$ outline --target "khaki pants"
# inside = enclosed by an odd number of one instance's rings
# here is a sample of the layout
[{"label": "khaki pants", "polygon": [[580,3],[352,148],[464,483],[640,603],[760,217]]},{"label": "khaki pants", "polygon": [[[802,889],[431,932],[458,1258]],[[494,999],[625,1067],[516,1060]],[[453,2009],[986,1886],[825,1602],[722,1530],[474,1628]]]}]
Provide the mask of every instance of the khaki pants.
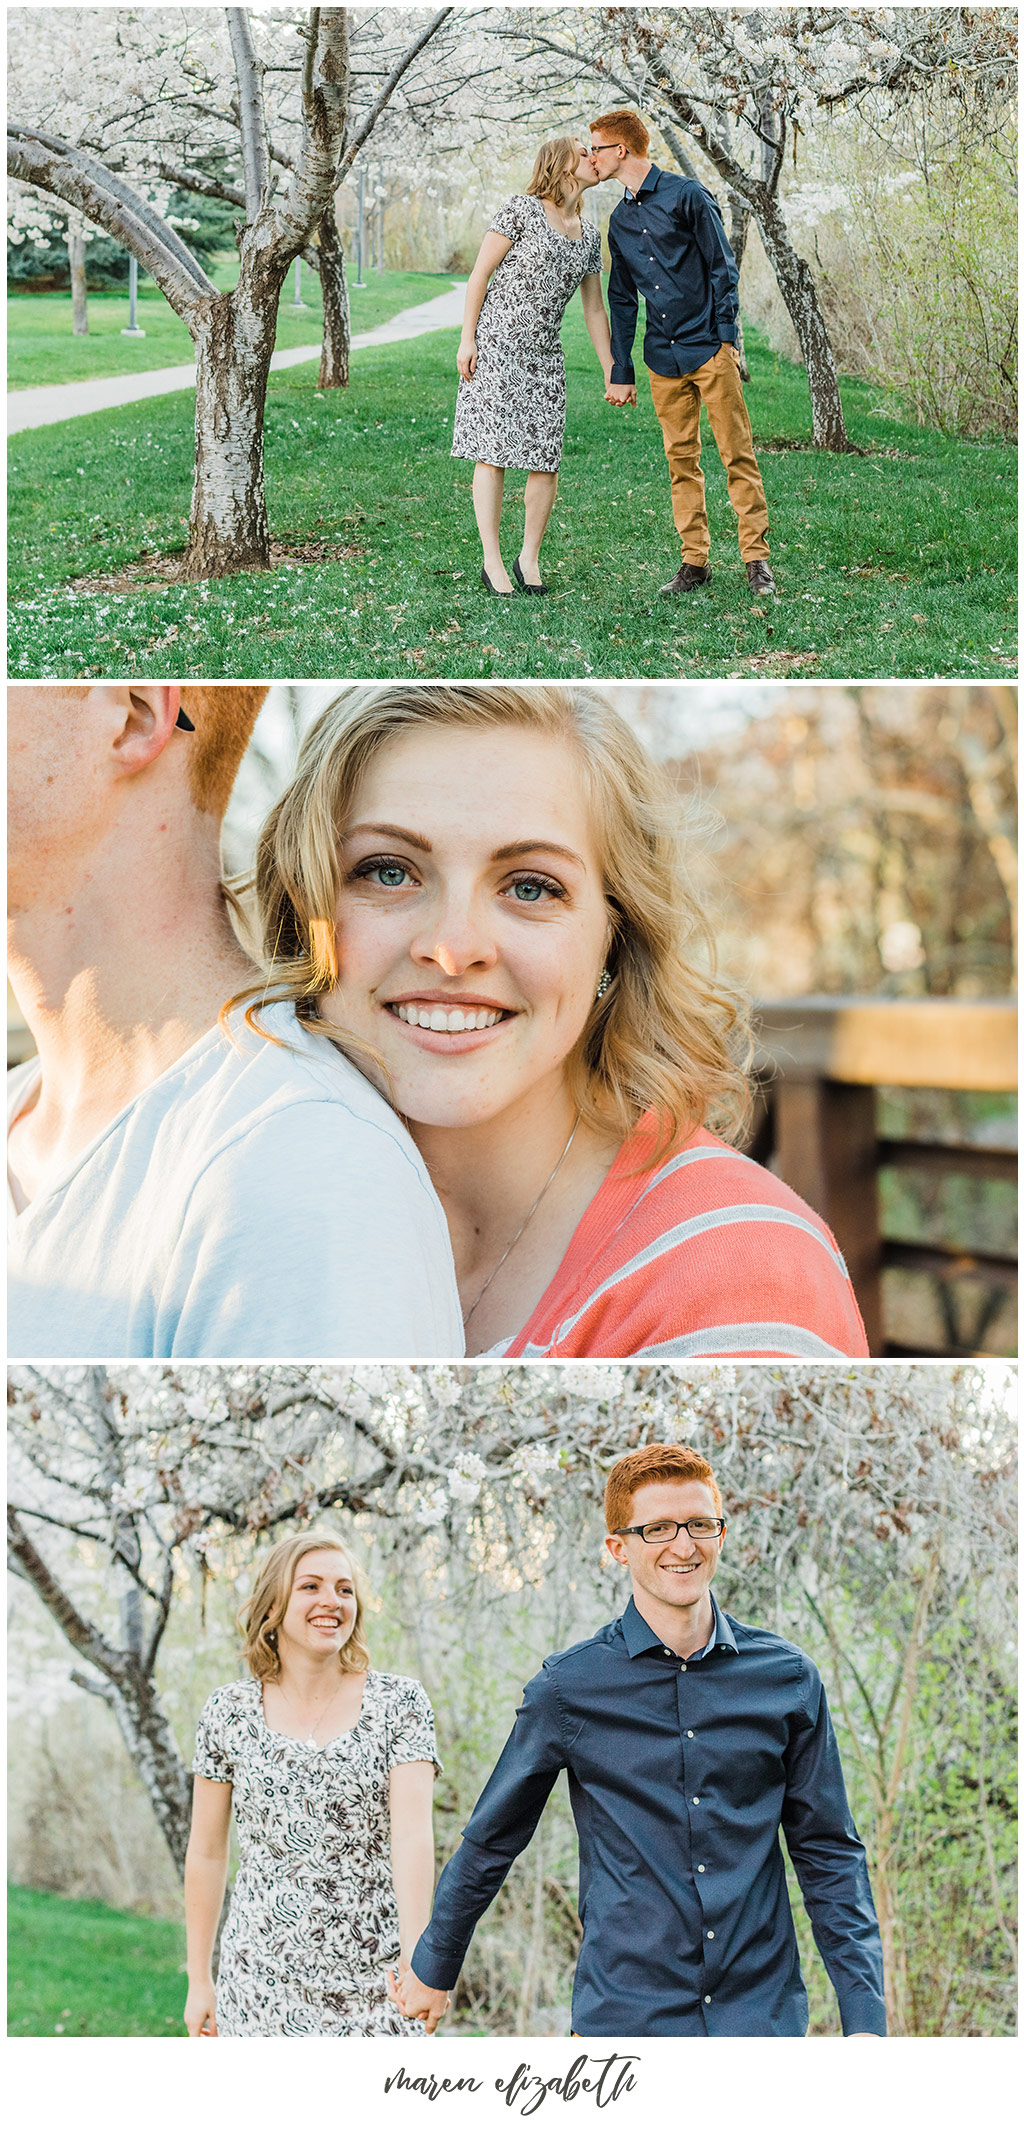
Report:
[{"label": "khaki pants", "polygon": [[670,473],[674,522],[681,539],[684,562],[703,566],[708,560],[710,541],[700,457],[700,411],[702,400],[727,477],[729,498],[737,515],[740,555],[745,562],[768,557],[768,514],[765,494],[754,451],[751,426],[743,394],[736,351],[732,344],[722,344],[714,357],[684,377],[664,377],[649,371],[652,396],[662,431]]}]

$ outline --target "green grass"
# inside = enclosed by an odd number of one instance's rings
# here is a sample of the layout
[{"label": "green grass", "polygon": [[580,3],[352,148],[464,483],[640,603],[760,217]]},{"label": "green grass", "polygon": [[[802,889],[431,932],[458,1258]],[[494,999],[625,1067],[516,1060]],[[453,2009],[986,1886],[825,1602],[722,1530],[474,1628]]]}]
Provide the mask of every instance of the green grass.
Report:
[{"label": "green grass", "polygon": [[[128,319],[127,293],[89,295],[89,336],[76,339],[71,332],[71,295],[10,294],[8,304],[8,386],[14,389],[135,373],[193,361],[192,341],[186,327],[151,283],[140,288],[138,318],[146,333],[145,341],[121,336]],[[454,276],[369,271],[365,289],[350,289],[353,332],[362,332],[384,322],[399,311],[447,291]],[[309,307],[305,312],[292,310],[293,276],[289,273],[279,309],[276,348],[283,349],[319,342],[322,314],[319,277],[303,269],[303,296]],[[214,274],[219,286],[231,286],[232,276],[223,268]]]},{"label": "green grass", "polygon": [[[13,676],[103,676],[111,673],[248,678],[388,676],[991,676],[1013,669],[1016,568],[1015,456],[1004,444],[973,444],[913,428],[858,382],[843,387],[849,427],[865,458],[783,448],[810,435],[806,376],[750,333],[748,398],[769,498],[779,601],[752,601],[738,554],[722,469],[710,438],[704,452],[715,576],[710,587],[668,602],[656,595],[679,561],[659,430],[644,380],[636,412],[607,408],[581,319],[571,314],[565,330],[569,395],[562,485],[543,555],[551,598],[499,600],[482,592],[467,464],[449,459],[457,335],[450,331],[357,354],[349,391],[316,394],[312,369],[296,369],[271,378],[266,421],[267,495],[272,531],[277,538],[321,542],[343,553],[208,584],[75,588],[74,578],[115,573],[147,551],[178,551],[185,541],[192,469],[193,396],[177,394],[12,438],[9,456],[9,667]],[[507,480],[506,560],[517,553],[523,475]]]},{"label": "green grass", "polygon": [[8,2033],[13,2036],[184,2036],[182,2016],[186,1991],[182,1929],[176,1923],[115,1911],[96,1903],[73,1901],[23,1887],[8,1886]]}]

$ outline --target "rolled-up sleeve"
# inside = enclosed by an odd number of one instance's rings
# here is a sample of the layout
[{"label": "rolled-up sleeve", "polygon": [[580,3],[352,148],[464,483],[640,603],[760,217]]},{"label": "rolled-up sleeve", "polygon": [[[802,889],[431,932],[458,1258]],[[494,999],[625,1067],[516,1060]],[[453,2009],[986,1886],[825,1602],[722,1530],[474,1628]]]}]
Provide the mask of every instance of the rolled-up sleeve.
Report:
[{"label": "rolled-up sleeve", "polygon": [[412,1967],[419,1980],[432,1988],[450,1990],[457,1980],[477,1922],[497,1894],[517,1856],[528,1846],[565,1759],[557,1694],[547,1667],[527,1685],[514,1728],[465,1828],[461,1845],[440,1875],[430,1922],[413,1950]]},{"label": "rolled-up sleeve", "polygon": [[781,1822],[817,1945],[838,2000],[844,2034],[864,2032],[885,2036],[886,2022],[881,1941],[868,1875],[865,1852],[850,1813],[836,1740],[821,1678],[808,1660],[807,1690],[802,1722],[793,1728],[786,1756],[786,1788]]}]

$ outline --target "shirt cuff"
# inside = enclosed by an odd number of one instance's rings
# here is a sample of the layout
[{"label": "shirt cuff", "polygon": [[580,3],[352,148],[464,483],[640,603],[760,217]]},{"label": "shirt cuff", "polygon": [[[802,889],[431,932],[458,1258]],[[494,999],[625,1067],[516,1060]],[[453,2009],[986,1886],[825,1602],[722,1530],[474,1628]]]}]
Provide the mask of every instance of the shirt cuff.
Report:
[{"label": "shirt cuff", "polygon": [[737,340],[738,321],[732,321],[717,325],[721,342],[735,345]]},{"label": "shirt cuff", "polygon": [[454,1988],[461,1970],[463,1956],[436,1951],[430,1946],[429,1926],[417,1943],[411,1959],[411,1967],[419,1981],[431,1989],[450,1991]]},{"label": "shirt cuff", "polygon": [[840,2008],[842,2027],[844,2036],[866,2033],[884,2038],[888,2034],[884,2002],[872,1991],[852,1995],[845,1994]]},{"label": "shirt cuff", "polygon": [[613,360],[612,364],[610,382],[614,384],[626,384],[631,385],[635,383],[635,375],[632,362],[617,362]]}]

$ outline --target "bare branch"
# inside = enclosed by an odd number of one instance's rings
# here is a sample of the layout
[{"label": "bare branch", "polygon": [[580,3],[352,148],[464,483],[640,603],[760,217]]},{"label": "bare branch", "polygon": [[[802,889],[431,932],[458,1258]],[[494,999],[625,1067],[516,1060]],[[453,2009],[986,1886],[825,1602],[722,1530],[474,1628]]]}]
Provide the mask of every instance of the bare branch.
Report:
[{"label": "bare branch", "polygon": [[227,14],[230,41],[238,89],[239,118],[242,146],[247,219],[253,223],[261,212],[270,181],[269,159],[260,65],[255,51],[247,8],[228,7]]},{"label": "bare branch", "polygon": [[13,1563],[27,1579],[71,1643],[85,1658],[113,1681],[119,1681],[124,1669],[122,1656],[106,1640],[93,1624],[87,1621],[61,1586],[24,1531],[17,1515],[9,1505],[7,1518],[9,1551]]},{"label": "bare branch", "polygon": [[45,147],[39,138],[19,129],[13,136],[9,132],[7,165],[9,174],[74,206],[137,257],[150,273],[174,310],[187,321],[195,315],[198,298],[216,296],[216,287],[171,230],[129,188],[88,157],[62,143],[59,150]]}]

